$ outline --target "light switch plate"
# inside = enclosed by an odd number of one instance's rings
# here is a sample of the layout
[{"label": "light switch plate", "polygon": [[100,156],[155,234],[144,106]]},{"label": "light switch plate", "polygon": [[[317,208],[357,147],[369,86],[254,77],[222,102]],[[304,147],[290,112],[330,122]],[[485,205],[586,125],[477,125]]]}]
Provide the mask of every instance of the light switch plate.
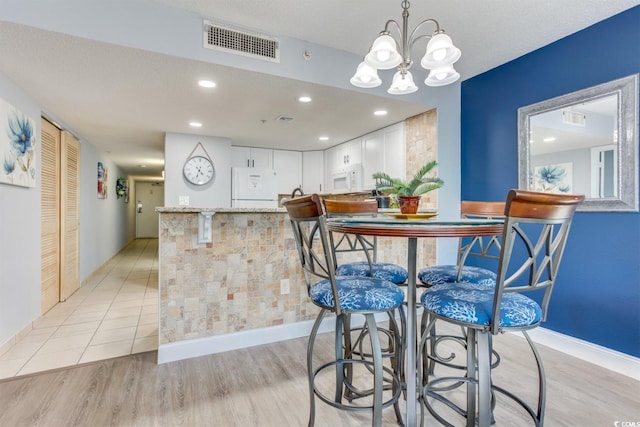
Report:
[{"label": "light switch plate", "polygon": [[182,206],[189,206],[189,196],[179,196],[179,205]]}]

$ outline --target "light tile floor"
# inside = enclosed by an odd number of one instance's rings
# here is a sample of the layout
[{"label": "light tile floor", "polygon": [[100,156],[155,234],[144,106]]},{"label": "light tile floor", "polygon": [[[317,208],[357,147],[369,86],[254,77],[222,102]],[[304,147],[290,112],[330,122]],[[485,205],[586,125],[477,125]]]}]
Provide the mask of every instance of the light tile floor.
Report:
[{"label": "light tile floor", "polygon": [[11,347],[0,349],[0,378],[6,378],[99,360],[158,349],[158,239],[139,239],[134,241],[110,260],[87,279],[85,284],[66,301],[58,304],[33,323],[33,328]]}]

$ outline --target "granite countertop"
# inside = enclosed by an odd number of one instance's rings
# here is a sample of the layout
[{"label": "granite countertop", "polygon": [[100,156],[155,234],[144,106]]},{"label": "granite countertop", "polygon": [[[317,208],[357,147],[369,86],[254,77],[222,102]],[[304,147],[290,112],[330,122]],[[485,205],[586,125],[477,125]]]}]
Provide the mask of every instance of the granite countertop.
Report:
[{"label": "granite countertop", "polygon": [[156,207],[154,211],[161,213],[198,213],[203,212],[226,213],[286,213],[286,208],[233,208],[229,207],[215,208],[204,208],[188,206],[174,206],[172,207]]},{"label": "granite countertop", "polygon": [[[186,206],[176,206],[172,207],[159,207],[155,208],[155,211],[161,213],[198,213],[203,212],[226,213],[285,213],[287,212],[285,208],[233,208],[229,207],[213,208],[205,208]],[[396,208],[381,208],[377,210],[380,213],[398,213],[401,211]]]}]

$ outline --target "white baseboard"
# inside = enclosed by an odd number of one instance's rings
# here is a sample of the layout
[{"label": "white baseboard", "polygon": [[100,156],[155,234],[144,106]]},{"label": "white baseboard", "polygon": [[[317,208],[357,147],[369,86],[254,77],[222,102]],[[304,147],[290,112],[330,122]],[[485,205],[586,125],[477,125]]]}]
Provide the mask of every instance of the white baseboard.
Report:
[{"label": "white baseboard", "polygon": [[569,355],[640,381],[640,358],[638,358],[582,340],[540,327],[527,332],[532,340],[537,344],[541,344]]},{"label": "white baseboard", "polygon": [[[256,346],[280,341],[309,336],[314,321],[305,321],[296,323],[251,330],[160,345],[158,351],[158,363],[160,364],[217,353]],[[621,374],[640,381],[640,359],[632,356],[565,335],[543,328],[537,328],[528,332],[534,342]],[[331,332],[335,325],[335,317],[328,316],[320,327],[319,333]],[[353,320],[353,326],[358,326],[362,324],[362,317]],[[383,315],[376,319],[380,321],[385,320]]]},{"label": "white baseboard", "polygon": [[[182,341],[159,345],[158,352],[158,364],[166,363],[196,357],[277,342],[292,339],[309,336],[315,320],[306,321],[238,332],[222,335]],[[335,316],[327,316],[319,328],[319,333],[331,332],[335,326]],[[352,327],[361,326],[364,322],[364,317],[358,316],[352,320]],[[384,313],[376,316],[376,321],[383,321],[387,317]]]}]

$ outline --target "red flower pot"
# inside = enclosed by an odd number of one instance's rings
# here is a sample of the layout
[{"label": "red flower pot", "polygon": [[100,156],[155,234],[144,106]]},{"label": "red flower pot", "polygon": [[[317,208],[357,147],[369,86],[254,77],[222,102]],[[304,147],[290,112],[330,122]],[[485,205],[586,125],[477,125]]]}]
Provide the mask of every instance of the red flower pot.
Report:
[{"label": "red flower pot", "polygon": [[398,196],[398,203],[402,214],[416,214],[419,206],[421,196]]}]

